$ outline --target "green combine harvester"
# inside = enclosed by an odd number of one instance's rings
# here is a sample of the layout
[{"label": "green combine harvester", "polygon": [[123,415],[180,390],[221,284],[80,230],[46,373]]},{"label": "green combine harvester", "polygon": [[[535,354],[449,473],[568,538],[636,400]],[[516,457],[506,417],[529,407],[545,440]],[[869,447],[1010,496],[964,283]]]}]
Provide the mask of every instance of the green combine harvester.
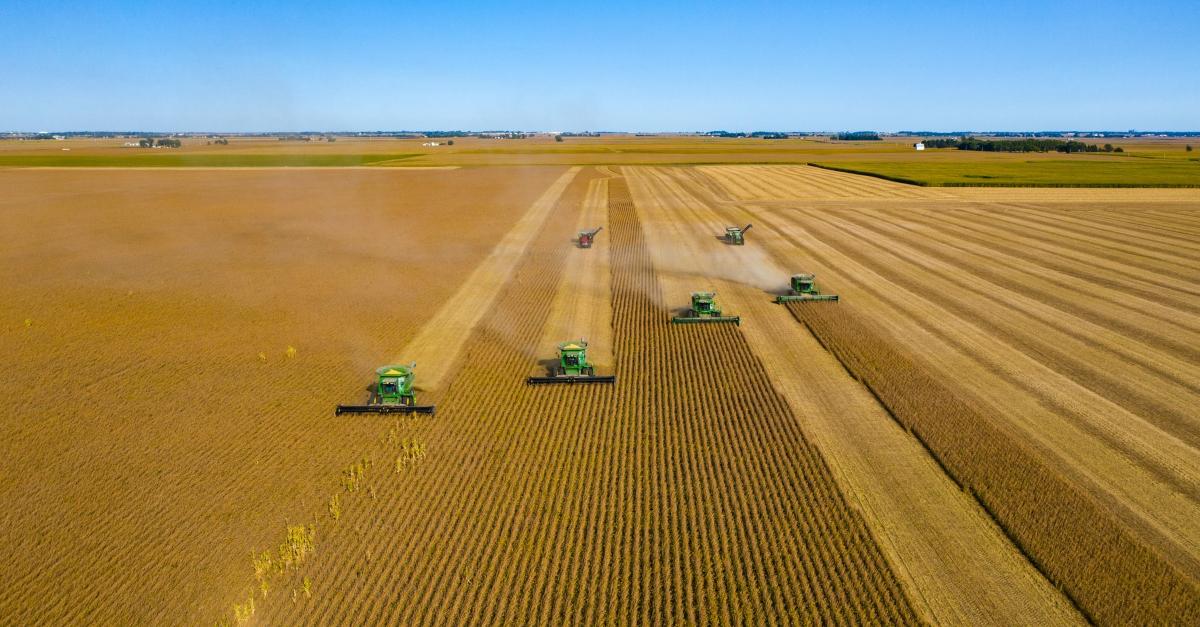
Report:
[{"label": "green combine harvester", "polygon": [[365,405],[337,405],[336,414],[351,413],[414,413],[431,414],[435,413],[435,405],[416,405],[413,389],[415,362],[407,365],[387,365],[376,369],[378,380],[372,396]]},{"label": "green combine harvester", "polygon": [[776,296],[775,303],[811,301],[837,302],[840,296],[832,294],[822,294],[814,281],[815,276],[810,273],[801,273],[792,276],[790,280],[790,293]]},{"label": "green combine harvester", "polygon": [[559,343],[558,348],[558,364],[549,368],[549,376],[541,377],[527,377],[527,384],[586,383],[615,383],[615,375],[595,375],[593,366],[589,364],[586,353],[588,344],[584,339]]},{"label": "green combine harvester", "polygon": [[753,225],[748,224],[744,227],[732,226],[726,227],[725,242],[732,245],[744,245],[744,235]]},{"label": "green combine harvester", "polygon": [[673,317],[671,322],[677,324],[700,323],[732,323],[740,325],[740,316],[723,316],[721,310],[715,301],[716,292],[692,292],[691,297],[691,306],[686,315]]}]

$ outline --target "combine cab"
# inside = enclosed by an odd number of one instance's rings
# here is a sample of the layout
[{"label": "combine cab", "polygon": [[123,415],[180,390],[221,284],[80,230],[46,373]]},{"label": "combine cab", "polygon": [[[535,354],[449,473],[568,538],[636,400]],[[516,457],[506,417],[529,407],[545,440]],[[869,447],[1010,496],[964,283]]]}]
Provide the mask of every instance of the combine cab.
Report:
[{"label": "combine cab", "polygon": [[697,323],[732,323],[740,325],[740,316],[723,316],[721,310],[715,301],[716,292],[692,292],[691,297],[691,306],[686,315],[673,317],[671,322],[676,324]]},{"label": "combine cab", "polygon": [[364,405],[338,405],[336,411],[337,416],[344,413],[413,413],[434,414],[435,405],[415,405],[415,396],[412,389],[413,384],[415,363],[407,365],[387,365],[376,370],[378,381],[371,399]]},{"label": "combine cab", "polygon": [[753,225],[748,224],[744,227],[740,227],[736,226],[726,227],[725,242],[732,245],[744,245],[744,235]]},{"label": "combine cab", "polygon": [[775,302],[780,303],[806,301],[818,301],[835,302],[839,300],[838,295],[828,294],[822,294],[814,281],[814,275],[810,273],[801,273],[792,276],[790,282],[790,293],[777,296]]},{"label": "combine cab", "polygon": [[558,345],[558,364],[549,368],[549,376],[541,377],[528,377],[527,384],[582,383],[615,383],[615,375],[595,375],[593,366],[588,363],[586,351],[588,345],[585,340],[580,340],[565,342]]},{"label": "combine cab", "polygon": [[595,237],[602,229],[602,227],[597,227],[596,229],[589,231],[583,231],[579,232],[577,241],[580,248],[591,248],[593,244]]}]

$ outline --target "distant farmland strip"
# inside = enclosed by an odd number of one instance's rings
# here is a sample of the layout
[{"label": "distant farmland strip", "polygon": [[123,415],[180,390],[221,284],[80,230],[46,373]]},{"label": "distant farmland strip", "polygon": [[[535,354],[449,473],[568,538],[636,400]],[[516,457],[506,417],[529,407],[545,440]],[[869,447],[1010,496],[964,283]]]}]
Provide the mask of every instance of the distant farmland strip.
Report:
[{"label": "distant farmland strip", "polygon": [[423,156],[419,154],[281,154],[164,153],[157,151],[151,153],[138,153],[123,155],[0,155],[0,167],[130,167],[175,168],[199,167],[208,168],[270,167],[338,167],[367,166],[389,161],[397,161]]},{"label": "distant farmland strip", "polygon": [[1072,160],[1063,159],[930,161],[919,159],[871,162],[808,162],[810,166],[835,171],[861,175],[921,186],[950,187],[1081,187],[1126,188],[1153,187],[1186,188],[1200,187],[1200,166],[1180,160],[1143,160],[1103,157]]},{"label": "distant farmland strip", "polygon": [[993,419],[962,400],[859,319],[846,307],[816,307],[788,304],[790,310],[854,376],[867,385],[898,421],[920,438],[956,481],[975,495],[1033,561],[1085,611],[1091,620],[1104,624],[1196,624],[1200,619],[1200,588],[1151,549],[1136,540],[1088,496],[1080,492],[995,425]]}]

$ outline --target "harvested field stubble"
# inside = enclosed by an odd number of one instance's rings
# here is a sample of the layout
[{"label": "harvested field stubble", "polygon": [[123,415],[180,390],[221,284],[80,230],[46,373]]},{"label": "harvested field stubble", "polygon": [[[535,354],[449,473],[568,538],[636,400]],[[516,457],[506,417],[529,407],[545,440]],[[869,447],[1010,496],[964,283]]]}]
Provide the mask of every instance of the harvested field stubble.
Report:
[{"label": "harvested field stubble", "polygon": [[913,432],[929,449],[957,482],[976,496],[1031,559],[1076,602],[1091,620],[1106,624],[1196,624],[1200,619],[1200,587],[1185,575],[1167,564],[1160,555],[1136,540],[1091,499],[1064,480],[1029,451],[996,428],[993,420],[932,377],[855,315],[851,307],[809,307],[793,303],[786,306],[856,378],[863,382],[900,423]]}]

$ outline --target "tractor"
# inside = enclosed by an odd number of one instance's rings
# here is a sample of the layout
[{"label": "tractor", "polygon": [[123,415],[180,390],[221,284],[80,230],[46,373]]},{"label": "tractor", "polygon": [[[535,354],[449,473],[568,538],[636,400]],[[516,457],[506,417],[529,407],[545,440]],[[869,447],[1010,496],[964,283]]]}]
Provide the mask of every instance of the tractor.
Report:
[{"label": "tractor", "polygon": [[839,296],[832,294],[822,294],[820,290],[814,281],[814,275],[810,273],[801,273],[792,276],[790,280],[790,290],[788,294],[778,295],[775,300],[776,303],[781,303],[803,301],[814,301],[835,302],[839,300]]},{"label": "tractor", "polygon": [[588,344],[584,339],[560,343],[557,348],[558,354],[558,364],[550,367],[548,376],[527,378],[527,384],[584,383],[615,383],[615,375],[595,375],[593,366],[588,362],[587,355]]},{"label": "tractor", "polygon": [[684,316],[676,316],[672,318],[672,323],[680,324],[695,323],[723,323],[730,322],[740,325],[740,316],[723,316],[722,311],[715,301],[716,292],[692,292],[691,297],[691,306]]},{"label": "tractor", "polygon": [[726,232],[723,240],[728,244],[735,245],[744,245],[744,234],[753,226],[748,223],[745,227],[731,226],[726,228]]},{"label": "tractor", "polygon": [[351,413],[414,413],[433,414],[436,410],[434,405],[416,405],[413,389],[415,362],[407,365],[387,365],[376,369],[377,383],[371,397],[365,405],[337,405],[336,414]]},{"label": "tractor", "polygon": [[593,244],[595,237],[602,229],[602,227],[597,227],[596,229],[588,231],[579,231],[577,240],[579,248],[591,248]]}]

